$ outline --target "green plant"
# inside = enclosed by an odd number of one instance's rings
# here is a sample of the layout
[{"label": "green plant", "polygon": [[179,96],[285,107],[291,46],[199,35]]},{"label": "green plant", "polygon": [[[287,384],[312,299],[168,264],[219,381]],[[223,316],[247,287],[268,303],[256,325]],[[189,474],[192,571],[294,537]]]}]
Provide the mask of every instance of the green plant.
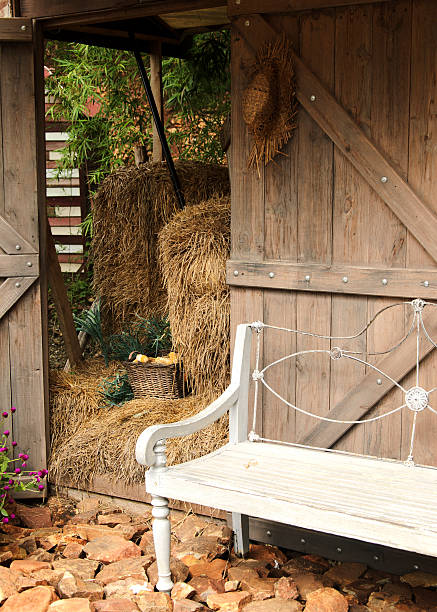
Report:
[{"label": "green plant", "polygon": [[101,316],[101,300],[97,299],[89,310],[84,311],[79,315],[75,315],[74,318],[76,326],[78,332],[85,332],[98,343],[102,352],[106,365],[108,365],[110,357],[108,345],[103,334]]},{"label": "green plant", "polygon": [[103,396],[106,406],[119,406],[134,398],[134,395],[126,373],[118,373],[113,377],[109,377],[103,380],[99,388],[99,393]]},{"label": "green plant", "polygon": [[[13,513],[9,514],[6,505],[13,503],[13,494],[15,491],[42,490],[45,488],[41,481],[47,474],[47,470],[44,469],[37,472],[25,470],[30,455],[20,452],[16,458],[10,457],[17,446],[17,441],[11,441],[9,447],[10,430],[5,429],[1,436],[0,459],[0,487],[2,491],[0,494],[0,513],[3,523],[9,522],[9,518],[16,518]],[[12,406],[10,413],[12,418],[16,411],[16,408]],[[1,413],[3,418],[8,418],[9,412],[5,411]]]},{"label": "green plant", "polygon": [[169,322],[167,318],[162,318],[154,317],[147,319],[137,317],[136,321],[128,326],[120,333],[109,336],[107,342],[110,354],[113,359],[122,361],[126,361],[132,352],[136,352],[150,356],[155,356],[171,350],[172,342]]},{"label": "green plant", "polygon": [[[134,145],[145,145],[150,151],[152,139],[152,120],[133,55],[129,52],[89,46],[77,43],[48,42],[45,63],[52,73],[45,81],[47,93],[58,101],[47,111],[53,119],[70,121],[69,138],[58,163],[58,171],[72,169],[90,161],[89,182],[94,189],[108,173],[123,164],[134,162],[133,151]],[[163,60],[163,81],[168,139],[180,157],[199,159],[206,161],[223,161],[223,156],[218,137],[218,130],[229,110],[229,58],[230,52],[229,31],[203,33],[194,36],[192,48],[186,60],[169,58]]]}]

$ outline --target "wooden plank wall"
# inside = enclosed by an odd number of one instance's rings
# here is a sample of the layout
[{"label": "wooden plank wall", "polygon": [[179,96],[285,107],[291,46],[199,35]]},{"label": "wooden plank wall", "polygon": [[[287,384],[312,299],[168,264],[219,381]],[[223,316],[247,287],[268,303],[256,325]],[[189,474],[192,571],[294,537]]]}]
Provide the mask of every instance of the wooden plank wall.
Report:
[{"label": "wooden plank wall", "polygon": [[[39,206],[43,206],[43,177],[37,175],[43,168],[37,166],[37,151],[36,111],[34,79],[34,49],[31,43],[0,43],[0,213],[38,252],[39,248]],[[0,410],[9,410],[12,404],[18,408],[14,419],[13,435],[18,441],[20,450],[30,455],[29,466],[41,468],[46,466],[46,417],[47,383],[46,350],[44,346],[44,332],[41,280],[37,280],[0,322]],[[41,126],[43,117],[40,113]]]},{"label": "wooden plank wall", "polygon": [[[232,82],[233,96],[232,155],[232,259],[246,261],[281,260],[300,263],[363,265],[400,268],[435,268],[435,264],[363,178],[301,107],[299,112],[298,129],[285,151],[288,157],[279,157],[264,170],[260,178],[245,166],[251,142],[241,116],[240,99],[247,81],[247,69],[255,57],[235,28],[232,35]],[[286,31],[298,54],[428,205],[437,207],[434,197],[437,185],[436,107],[436,37],[437,4],[431,0],[395,0],[386,2],[282,16],[264,16],[278,30]],[[357,331],[382,307],[398,299],[232,287],[232,325],[260,318],[269,323],[334,335],[348,335]],[[268,382],[286,398],[302,407],[325,415],[367,373],[364,366],[346,361],[332,362],[326,358],[305,356],[271,371]],[[411,421],[410,414],[395,415],[376,424],[356,426],[337,444],[338,448],[396,458],[407,457]],[[293,441],[302,437],[315,424],[313,419],[293,412],[265,391],[260,431],[266,437]],[[356,350],[383,351],[398,341],[407,327],[406,311],[399,308],[388,311],[374,328],[357,341],[331,343]],[[295,349],[328,348],[330,342],[302,337],[280,336],[278,332],[268,330],[264,347],[265,364]],[[437,432],[437,416],[420,414],[416,460],[437,466],[437,446],[431,443]],[[429,356],[422,369],[424,388],[436,386],[437,354]],[[374,410],[371,416],[402,404],[401,393],[394,389]],[[413,386],[413,378],[405,384]]]}]

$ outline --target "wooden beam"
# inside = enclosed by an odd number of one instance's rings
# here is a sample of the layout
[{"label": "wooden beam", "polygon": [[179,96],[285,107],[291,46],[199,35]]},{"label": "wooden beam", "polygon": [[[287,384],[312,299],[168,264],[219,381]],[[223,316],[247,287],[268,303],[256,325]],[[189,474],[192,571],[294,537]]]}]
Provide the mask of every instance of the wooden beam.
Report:
[{"label": "wooden beam", "polygon": [[12,307],[29,288],[34,283],[37,278],[35,275],[31,277],[21,277],[7,278],[0,286],[0,320]]},{"label": "wooden beam", "polygon": [[400,268],[379,268],[338,264],[334,265],[316,264],[300,264],[288,262],[270,261],[253,262],[232,260],[227,262],[227,272],[226,281],[228,285],[243,287],[296,290],[302,291],[365,295],[387,296],[413,299],[419,296],[425,299],[437,299],[437,269],[416,270]]},{"label": "wooden beam", "polygon": [[386,2],[390,0],[228,0],[228,14],[230,17],[234,16],[255,14],[259,13],[263,14],[276,13],[286,13],[310,10],[317,10],[336,7],[341,7],[354,5],[371,4],[379,2]]},{"label": "wooden beam", "polygon": [[15,43],[30,42],[32,41],[32,25],[30,19],[16,18],[0,18],[0,42],[11,42]]},{"label": "wooden beam", "polygon": [[[435,261],[437,261],[437,217],[404,180],[393,166],[367,137],[345,110],[325,88],[316,76],[309,70],[295,52],[294,57],[297,76],[297,98],[308,113],[339,148],[345,156]],[[248,19],[237,18],[235,25],[252,49],[256,51],[264,40],[274,40],[278,35],[275,29],[260,15],[253,15]]]},{"label": "wooden beam", "polygon": [[52,290],[53,298],[58,316],[67,356],[71,364],[75,365],[82,360],[82,351],[80,347],[69,301],[64,281],[50,229],[48,227],[47,236],[48,281]]},{"label": "wooden beam", "polygon": [[[369,372],[329,413],[329,418],[341,420],[360,420],[395,386],[390,380],[369,367]],[[416,334],[412,333],[407,339],[396,351],[385,356],[377,363],[376,367],[390,375],[395,381],[401,381],[416,365]],[[337,424],[319,421],[298,443],[326,448],[332,447],[354,425],[341,423]],[[429,334],[434,339],[437,335],[437,315],[433,310],[427,313],[425,309],[424,316],[424,322]],[[420,361],[434,349],[429,341],[420,342]],[[376,383],[379,378],[381,384]]]},{"label": "wooden beam", "polygon": [[17,254],[37,254],[35,248],[18,233],[1,215],[0,218],[0,247],[5,253],[10,255]]},{"label": "wooden beam", "polygon": [[39,263],[37,255],[6,255],[0,254],[0,277],[21,277],[26,276],[30,277],[39,275]]},{"label": "wooden beam", "polygon": [[[169,13],[216,7],[226,5],[226,0],[150,0],[146,3],[141,1],[123,0],[97,0],[93,3],[92,10],[85,8],[78,10],[78,4],[76,0],[65,0],[55,3],[51,0],[20,0],[22,17],[39,18],[45,18],[50,26],[63,26],[73,24],[82,24],[116,21],[150,16],[163,15]],[[89,6],[82,3],[82,7]]]},{"label": "wooden beam", "polygon": [[[162,77],[162,47],[161,42],[157,41],[151,44],[153,50],[150,56],[150,79],[151,87],[160,118],[163,119],[163,100]],[[153,162],[163,162],[163,151],[157,128],[155,123],[153,120],[153,145],[152,158]]]}]

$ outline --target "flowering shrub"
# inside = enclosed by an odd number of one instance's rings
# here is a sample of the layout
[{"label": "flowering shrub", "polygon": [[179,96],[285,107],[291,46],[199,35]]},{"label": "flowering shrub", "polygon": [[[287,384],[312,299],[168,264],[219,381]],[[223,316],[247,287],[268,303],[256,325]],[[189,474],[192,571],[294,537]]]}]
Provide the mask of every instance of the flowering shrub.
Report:
[{"label": "flowering shrub", "polygon": [[[9,446],[10,430],[6,429],[2,433],[0,444],[0,513],[3,523],[8,523],[10,518],[16,518],[12,512],[10,515],[7,509],[7,504],[13,504],[12,496],[14,491],[38,490],[43,490],[44,486],[41,482],[42,478],[47,475],[47,470],[44,469],[37,472],[26,470],[27,465],[28,455],[20,452],[17,458],[11,458],[12,450],[19,444],[15,441],[11,441]],[[10,414],[4,410],[2,417],[7,418]],[[16,412],[16,408],[12,407],[10,411],[12,416]],[[23,478],[27,479],[23,482]]]}]

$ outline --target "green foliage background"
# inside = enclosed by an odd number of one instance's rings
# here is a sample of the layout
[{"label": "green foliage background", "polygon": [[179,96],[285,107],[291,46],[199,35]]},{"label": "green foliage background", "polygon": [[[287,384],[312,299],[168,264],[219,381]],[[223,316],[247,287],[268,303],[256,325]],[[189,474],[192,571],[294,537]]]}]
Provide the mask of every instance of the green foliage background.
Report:
[{"label": "green foliage background", "polygon": [[[59,170],[71,169],[88,163],[90,187],[95,186],[111,171],[121,165],[134,162],[133,145],[143,144],[151,151],[151,116],[140,80],[136,63],[132,53],[72,43],[48,42],[45,62],[52,74],[46,78],[47,93],[58,101],[48,113],[55,120],[64,119],[71,122],[68,143],[58,164]],[[230,77],[229,73],[230,43],[228,30],[194,35],[192,48],[186,59],[163,58],[163,82],[167,135],[176,157],[222,163],[223,155],[218,138],[218,131],[230,109]],[[101,109],[94,117],[88,117],[90,103],[98,103]],[[144,55],[145,65],[149,64],[149,57]]]}]

